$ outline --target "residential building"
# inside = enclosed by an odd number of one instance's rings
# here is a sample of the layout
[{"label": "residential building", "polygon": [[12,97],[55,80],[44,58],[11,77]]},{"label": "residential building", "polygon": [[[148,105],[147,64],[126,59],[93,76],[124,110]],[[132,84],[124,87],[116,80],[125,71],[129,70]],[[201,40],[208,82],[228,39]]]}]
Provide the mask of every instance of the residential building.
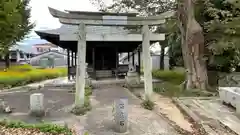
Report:
[{"label": "residential building", "polygon": [[46,44],[36,44],[32,46],[36,49],[37,53],[38,54],[39,54],[50,51],[56,51],[62,53],[66,52],[65,51],[65,50],[53,44],[49,43],[44,43]]},{"label": "residential building", "polygon": [[[137,51],[132,52],[134,53],[130,52],[128,57],[128,53],[121,54],[122,57],[120,59],[120,63],[122,64],[126,64],[133,63],[133,59],[134,61],[134,65],[139,65],[138,60],[138,56],[139,56],[137,52]],[[150,49],[151,61],[152,64],[150,65],[152,70],[160,69],[160,52],[159,50],[154,52],[155,51],[151,50]],[[167,49],[165,50],[164,63],[164,69],[169,69],[169,58],[167,53]],[[142,51],[140,54],[140,61],[141,59],[140,63],[141,65],[139,66],[143,67]]]}]

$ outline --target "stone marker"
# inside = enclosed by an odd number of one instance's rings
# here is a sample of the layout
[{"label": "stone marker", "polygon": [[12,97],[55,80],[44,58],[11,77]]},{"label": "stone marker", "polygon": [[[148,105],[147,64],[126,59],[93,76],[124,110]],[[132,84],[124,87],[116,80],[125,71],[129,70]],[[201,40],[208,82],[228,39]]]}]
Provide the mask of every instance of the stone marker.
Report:
[{"label": "stone marker", "polygon": [[128,124],[128,109],[127,111],[128,103],[128,99],[124,98],[122,98],[118,100],[115,100],[115,104],[114,106],[115,110],[114,114],[115,130],[116,132],[121,133],[127,132]]},{"label": "stone marker", "polygon": [[30,111],[31,115],[38,117],[41,117],[45,115],[44,106],[44,95],[41,93],[35,93],[31,95],[30,96]]},{"label": "stone marker", "polygon": [[127,73],[127,76],[125,78],[127,85],[132,87],[140,85],[140,77],[138,73],[136,71],[136,67],[132,64],[130,62],[129,67],[129,69]]}]

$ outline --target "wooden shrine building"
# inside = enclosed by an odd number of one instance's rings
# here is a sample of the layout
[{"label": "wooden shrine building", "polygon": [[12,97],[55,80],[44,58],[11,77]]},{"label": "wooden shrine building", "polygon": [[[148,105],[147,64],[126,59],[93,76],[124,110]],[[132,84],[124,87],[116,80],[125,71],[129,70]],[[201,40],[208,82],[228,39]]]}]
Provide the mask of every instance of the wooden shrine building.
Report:
[{"label": "wooden shrine building", "polygon": [[[123,72],[127,72],[128,68],[128,65],[119,65],[119,53],[127,53],[135,51],[142,44],[143,38],[141,32],[132,32],[124,27],[120,26],[98,26],[86,25],[86,62],[88,66],[87,70],[90,76],[95,79],[105,77],[110,77],[118,75],[118,73]],[[76,74],[77,53],[78,35],[78,25],[70,25],[75,22],[71,22],[71,24],[63,24],[60,28],[52,30],[36,31],[36,32],[41,38],[46,40],[62,48],[67,49],[68,55],[68,71],[69,77]],[[50,8],[50,13],[55,17],[61,15],[63,19],[65,14],[69,15],[73,18],[79,16],[85,17],[86,19],[90,16],[116,16],[124,18],[125,17],[135,17],[138,15],[135,13],[114,13],[92,12],[70,11],[63,12]],[[150,42],[157,42],[165,39],[165,34],[158,34],[150,33]],[[138,61],[139,65],[135,65],[138,70],[136,71],[141,72],[139,66],[141,62],[140,57],[140,51],[139,54]],[[58,13],[58,15],[55,14]],[[132,63],[135,64],[135,62]]]}]

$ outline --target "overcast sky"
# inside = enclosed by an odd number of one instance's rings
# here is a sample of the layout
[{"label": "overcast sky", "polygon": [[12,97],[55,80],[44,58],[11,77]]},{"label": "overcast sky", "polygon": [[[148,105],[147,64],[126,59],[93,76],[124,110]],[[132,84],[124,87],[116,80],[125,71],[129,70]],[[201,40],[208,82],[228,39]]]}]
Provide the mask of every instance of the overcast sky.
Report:
[{"label": "overcast sky", "polygon": [[[34,22],[35,22],[36,26],[34,29],[35,30],[50,29],[59,28],[61,25],[57,19],[52,17],[49,12],[48,7],[50,7],[61,10],[71,10],[90,11],[97,11],[97,8],[93,5],[91,4],[89,0],[31,0],[30,5],[32,7],[31,16],[31,21]],[[29,45],[37,43],[44,43],[45,41],[39,39],[39,38],[33,30],[30,35],[25,40],[18,44],[24,44]]]},{"label": "overcast sky", "polygon": [[[31,16],[31,21],[34,22],[35,22],[36,26],[29,36],[28,37],[20,43],[17,44],[24,45],[31,45],[45,43],[47,42],[45,40],[41,40],[34,31],[34,30],[38,30],[51,29],[59,28],[61,25],[57,19],[51,16],[51,15],[49,12],[48,7],[51,7],[60,10],[64,11],[65,10],[69,10],[88,11],[97,11],[97,10],[96,6],[92,5],[90,1],[88,0],[31,0],[30,5],[32,7]],[[107,5],[111,4],[111,1],[113,0],[104,0]],[[157,48],[159,48],[158,45]]]}]

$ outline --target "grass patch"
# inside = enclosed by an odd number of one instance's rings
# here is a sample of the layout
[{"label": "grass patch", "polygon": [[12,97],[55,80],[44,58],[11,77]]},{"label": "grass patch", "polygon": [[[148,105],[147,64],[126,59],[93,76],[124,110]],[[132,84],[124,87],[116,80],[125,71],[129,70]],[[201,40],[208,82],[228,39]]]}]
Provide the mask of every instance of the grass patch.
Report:
[{"label": "grass patch", "polygon": [[169,82],[173,84],[176,84],[177,85],[182,83],[185,79],[184,73],[183,71],[179,71],[163,70],[156,70],[152,71],[152,73],[153,77],[161,80]]},{"label": "grass patch", "polygon": [[174,97],[199,97],[197,96],[203,97],[207,97],[214,96],[215,93],[213,93],[202,90],[195,89],[191,90],[185,90],[181,88],[181,83],[183,83],[185,79],[184,76],[184,70],[175,70],[171,71],[171,70],[166,71],[162,70],[156,70],[152,72],[153,76],[154,77],[163,81],[163,82],[155,84],[154,84],[153,88],[154,92],[158,93],[165,96]]},{"label": "grass patch", "polygon": [[154,109],[154,105],[155,105],[152,101],[148,100],[144,100],[141,104],[142,107],[148,110],[153,110]]},{"label": "grass patch", "polygon": [[31,83],[48,79],[51,79],[67,75],[67,70],[66,68],[62,68],[44,69],[37,69],[29,65],[20,65],[18,66],[13,66],[6,70],[0,71],[0,88],[8,88],[25,85]]},{"label": "grass patch", "polygon": [[194,90],[184,90],[180,88],[180,85],[173,84],[168,82],[163,82],[161,83],[155,84],[154,87],[154,92],[158,93],[164,96],[173,97],[209,97],[214,96],[214,93],[211,93],[204,90],[192,89]]},{"label": "grass patch", "polygon": [[89,96],[92,95],[92,88],[90,87],[86,87],[85,90],[85,96],[84,105],[82,107],[78,106],[74,106],[70,112],[76,115],[83,115],[85,114],[92,109]]},{"label": "grass patch", "polygon": [[62,134],[67,135],[71,135],[73,134],[71,130],[66,127],[64,127],[52,124],[40,123],[42,124],[29,124],[21,122],[15,121],[10,121],[4,120],[0,122],[0,125],[5,127],[8,128],[21,128],[33,130],[36,129],[34,130],[39,130],[40,132],[53,134],[55,135]]}]

